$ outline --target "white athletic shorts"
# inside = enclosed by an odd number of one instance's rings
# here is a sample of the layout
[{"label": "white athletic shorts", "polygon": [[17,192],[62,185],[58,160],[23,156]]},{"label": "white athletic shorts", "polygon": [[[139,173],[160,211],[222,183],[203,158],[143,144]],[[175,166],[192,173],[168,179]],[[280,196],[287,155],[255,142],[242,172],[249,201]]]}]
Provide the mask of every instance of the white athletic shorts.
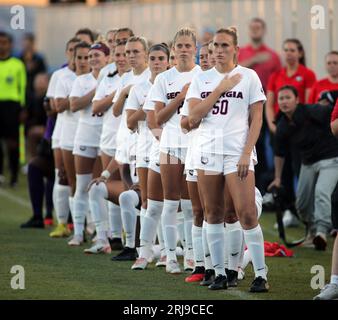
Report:
[{"label": "white athletic shorts", "polygon": [[60,114],[57,118],[53,132],[52,137],[52,149],[60,148],[60,141],[62,129],[63,123],[63,119],[61,115]]},{"label": "white athletic shorts", "polygon": [[185,169],[186,179],[186,181],[191,182],[197,182],[198,178],[197,180],[198,175],[197,174],[197,170],[191,169]]},{"label": "white athletic shorts", "polygon": [[72,151],[74,147],[75,133],[76,135],[77,126],[77,122],[69,121],[64,121],[62,128],[61,136],[60,141],[60,148],[65,150]]},{"label": "white athletic shorts", "polygon": [[[160,147],[160,152],[167,154],[178,159],[184,164],[185,162],[186,157],[187,153],[187,148],[181,148],[175,147],[177,148],[171,147]],[[171,164],[178,164],[175,162]]]},{"label": "white athletic shorts", "polygon": [[136,161],[136,150],[137,138],[136,134],[130,134],[130,135],[126,137],[124,143],[120,143],[117,147],[115,156],[115,160],[122,164],[130,164]]},{"label": "white athletic shorts", "polygon": [[150,150],[150,158],[149,169],[150,169],[160,174],[160,156],[159,145],[159,141],[154,139]]},{"label": "white athletic shorts", "polygon": [[101,154],[102,153],[103,153],[111,157],[114,157],[115,158],[116,153],[116,149],[112,148],[104,148],[100,147]]},{"label": "white athletic shorts", "polygon": [[93,147],[80,145],[75,144],[74,147],[73,151],[73,155],[76,155],[88,158],[95,158],[101,154],[100,151],[101,150],[97,147]]},{"label": "white athletic shorts", "polygon": [[[214,154],[201,152],[195,162],[196,169],[208,171],[215,173],[223,173],[223,175],[227,175],[234,172],[237,172],[237,166],[239,159],[240,161],[240,156],[234,155],[228,155]],[[249,170],[254,172],[254,165],[258,163],[252,153],[249,168]]]}]

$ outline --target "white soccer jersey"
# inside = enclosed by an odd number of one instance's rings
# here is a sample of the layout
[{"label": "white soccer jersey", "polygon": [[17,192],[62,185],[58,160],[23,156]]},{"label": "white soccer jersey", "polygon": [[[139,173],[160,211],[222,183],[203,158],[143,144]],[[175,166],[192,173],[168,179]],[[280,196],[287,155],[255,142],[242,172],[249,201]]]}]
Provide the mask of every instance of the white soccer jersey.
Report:
[{"label": "white soccer jersey", "polygon": [[[166,105],[180,93],[184,85],[191,82],[192,78],[202,70],[197,64],[190,72],[180,72],[174,67],[160,74],[156,77],[154,85],[152,89],[152,100],[156,102],[161,102]],[[165,123],[161,138],[160,146],[161,148],[174,147],[187,147],[188,143],[186,135],[182,131],[180,125],[181,116],[180,115],[180,110],[183,105],[183,103],[166,123]]]},{"label": "white soccer jersey", "polygon": [[[70,97],[83,97],[91,91],[97,87],[97,81],[91,72],[87,74],[81,75],[77,77],[73,85],[70,95]],[[102,126],[103,118],[101,114],[97,115],[93,114],[92,109],[92,102],[88,106],[80,110],[80,116],[79,123],[84,123],[92,125]]]},{"label": "white soccer jersey", "polygon": [[[204,152],[229,155],[241,155],[246,142],[249,128],[249,106],[254,103],[260,101],[265,101],[266,99],[260,80],[254,70],[237,65],[229,74],[230,76],[238,73],[242,75],[241,81],[230,91],[222,95],[210,111],[203,119],[197,131],[197,140],[196,147],[199,151]],[[193,79],[186,96],[187,101],[192,98],[203,100],[214,90],[226,74],[220,74],[215,67],[199,74]]]},{"label": "white soccer jersey", "polygon": [[[67,76],[75,73],[70,69],[67,67],[65,67],[58,70],[53,73],[48,86],[46,96],[50,98],[56,98],[55,93],[56,95],[56,90],[59,80],[65,76]],[[52,140],[56,141],[60,140],[65,112],[62,112],[57,114],[57,118],[54,130],[52,136]],[[54,148],[55,147],[59,147],[59,144],[55,145],[55,143],[53,143]]]},{"label": "white soccer jersey", "polygon": [[[151,74],[149,68],[145,69],[141,75],[135,75],[132,70],[129,72],[124,74],[121,79],[120,87],[118,88],[117,92],[114,97],[113,102],[114,103],[116,102],[123,88],[124,88],[130,85],[134,85],[148,80],[150,78]],[[128,100],[126,100],[123,107],[122,115],[120,124],[117,135],[117,148],[122,145],[126,143],[126,139],[129,139],[131,136],[131,132],[128,128],[127,125],[126,112],[125,108],[127,101]]]},{"label": "white soccer jersey", "polygon": [[[116,149],[116,136],[121,120],[121,116],[117,117],[114,116],[112,110],[111,105],[105,112],[103,118],[103,123],[101,136],[100,141],[100,149]],[[100,100],[111,94],[113,92],[117,90],[120,85],[121,81],[121,77],[118,73],[112,77],[105,76],[99,84],[94,97],[93,100],[94,101]]]},{"label": "white soccer jersey", "polygon": [[103,67],[100,71],[98,78],[98,83],[100,83],[108,74],[112,74],[117,70],[115,62],[113,62]]},{"label": "white soccer jersey", "polygon": [[[62,126],[62,130],[60,136],[60,144],[61,148],[65,146],[72,148],[76,131],[77,126],[80,114],[79,112],[73,112],[70,110],[66,110],[62,113],[63,115]],[[55,94],[55,98],[68,98],[72,89],[72,87],[77,77],[75,73],[69,73],[71,74],[62,75],[57,83]]]},{"label": "white soccer jersey", "polygon": [[[102,128],[103,114],[93,114],[92,109],[92,102],[86,107],[79,111],[80,115],[78,125],[76,131],[74,145],[86,146],[93,147],[99,147]],[[90,73],[78,76],[74,82],[70,96],[71,97],[81,97],[85,95],[97,87],[97,79]]]},{"label": "white soccer jersey", "polygon": [[[144,121],[139,121],[138,126],[137,145],[136,149],[136,153],[137,163],[139,163],[139,159],[144,159],[142,160],[149,163],[149,155],[153,137],[147,125],[146,120],[142,120]],[[144,104],[148,94],[153,84],[148,80],[147,81],[139,83],[132,87],[129,94],[126,105],[126,110],[134,110],[136,111],[142,108]]]}]

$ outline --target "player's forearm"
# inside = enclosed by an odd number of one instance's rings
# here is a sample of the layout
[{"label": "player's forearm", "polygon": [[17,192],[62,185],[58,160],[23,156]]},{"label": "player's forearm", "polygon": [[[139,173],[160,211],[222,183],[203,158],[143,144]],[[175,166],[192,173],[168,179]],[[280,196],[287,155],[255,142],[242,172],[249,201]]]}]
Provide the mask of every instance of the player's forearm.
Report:
[{"label": "player's forearm", "polygon": [[264,103],[260,102],[250,107],[250,123],[247,141],[243,150],[243,153],[249,154],[249,156],[252,152],[256,144],[259,137],[263,122],[263,104]]},{"label": "player's forearm", "polygon": [[93,105],[92,110],[93,108],[93,113],[102,113],[106,111],[112,105],[112,101],[114,97],[113,93],[112,95],[109,95],[104,98],[100,100],[97,100],[93,101]]},{"label": "player's forearm", "polygon": [[90,105],[95,94],[95,88],[85,95],[81,97],[71,97],[70,100],[70,108],[72,112],[75,112],[85,108],[89,105]]},{"label": "player's forearm", "polygon": [[285,159],[282,157],[276,156],[274,157],[275,173],[275,179],[277,179],[281,180],[283,168]]},{"label": "player's forearm", "polygon": [[160,126],[165,123],[176,113],[178,108],[183,104],[184,98],[179,95],[178,95],[165,106],[165,107],[158,111],[155,110],[155,117],[157,125]]},{"label": "player's forearm", "polygon": [[145,120],[146,116],[146,115],[142,109],[140,109],[129,115],[127,117],[127,125],[130,130],[134,131],[136,130],[138,126],[138,122],[141,121]]},{"label": "player's forearm", "polygon": [[338,119],[337,119],[332,122],[331,123],[331,130],[333,135],[338,138]]},{"label": "player's forearm", "polygon": [[60,113],[70,108],[69,103],[69,99],[67,98],[56,98],[55,100],[55,104],[56,110],[59,114]]},{"label": "player's forearm", "polygon": [[198,103],[191,109],[189,108],[189,124],[192,128],[193,127],[203,119],[213,107],[218,100],[221,94],[218,90],[214,90],[216,91],[211,92],[208,97]]}]

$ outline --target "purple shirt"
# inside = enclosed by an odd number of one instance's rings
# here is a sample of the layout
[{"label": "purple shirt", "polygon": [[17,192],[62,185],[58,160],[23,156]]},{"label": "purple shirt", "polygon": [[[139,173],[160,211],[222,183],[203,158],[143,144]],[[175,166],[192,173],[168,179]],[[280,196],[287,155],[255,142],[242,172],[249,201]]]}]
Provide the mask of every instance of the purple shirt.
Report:
[{"label": "purple shirt", "polygon": [[54,128],[56,120],[54,117],[48,117],[47,120],[46,127],[44,135],[44,139],[48,140],[49,142],[51,139]]}]

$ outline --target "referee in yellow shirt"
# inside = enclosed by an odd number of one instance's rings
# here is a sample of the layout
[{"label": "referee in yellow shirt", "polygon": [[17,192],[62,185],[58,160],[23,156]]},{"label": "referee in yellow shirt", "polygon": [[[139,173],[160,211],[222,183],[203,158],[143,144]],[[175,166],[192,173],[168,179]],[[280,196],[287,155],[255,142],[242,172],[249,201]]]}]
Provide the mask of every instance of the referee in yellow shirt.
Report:
[{"label": "referee in yellow shirt", "polygon": [[12,37],[7,33],[0,31],[0,184],[4,181],[3,172],[4,161],[3,142],[4,141],[7,147],[7,151],[9,159],[9,166],[11,175],[10,180],[10,184],[13,188],[17,184],[19,165],[19,128],[21,111],[25,104],[26,74],[25,67],[22,61],[16,58],[11,56],[12,46]]}]

